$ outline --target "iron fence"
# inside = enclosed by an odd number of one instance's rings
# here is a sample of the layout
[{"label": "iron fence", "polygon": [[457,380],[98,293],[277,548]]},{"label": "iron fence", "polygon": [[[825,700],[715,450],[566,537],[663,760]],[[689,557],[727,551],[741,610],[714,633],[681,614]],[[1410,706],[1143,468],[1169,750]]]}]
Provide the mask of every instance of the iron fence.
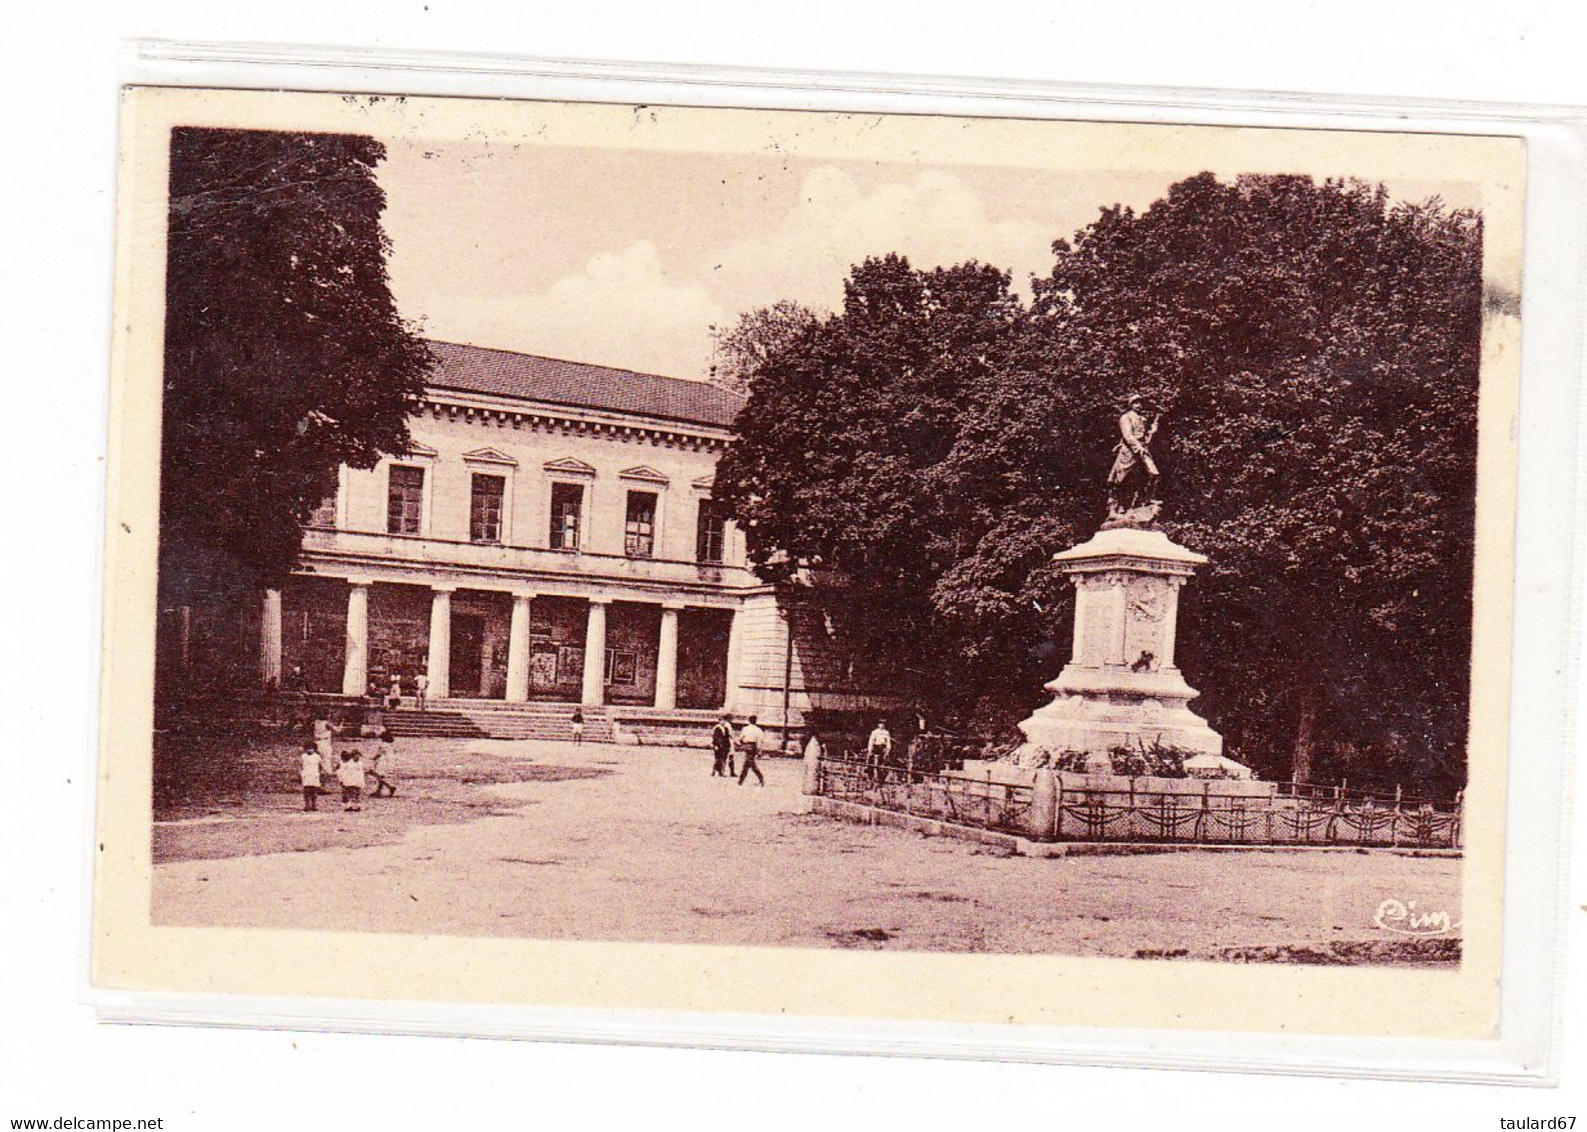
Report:
[{"label": "iron fence", "polygon": [[1024,834],[1032,798],[1031,787],[979,780],[901,767],[873,760],[823,758],[820,764],[819,793],[831,798],[951,823]]},{"label": "iron fence", "polygon": [[1064,788],[1062,774],[1038,776],[1036,786],[965,774],[930,772],[866,759],[826,758],[819,765],[817,793],[839,800],[973,827],[1005,831],[1041,841],[1132,842],[1244,845],[1297,845],[1460,849],[1462,842],[1462,802],[1442,803],[1321,788],[1297,790],[1289,783],[1258,793],[1226,793],[1209,783],[1186,779],[1182,789],[1138,788],[1132,778],[1126,788]]}]

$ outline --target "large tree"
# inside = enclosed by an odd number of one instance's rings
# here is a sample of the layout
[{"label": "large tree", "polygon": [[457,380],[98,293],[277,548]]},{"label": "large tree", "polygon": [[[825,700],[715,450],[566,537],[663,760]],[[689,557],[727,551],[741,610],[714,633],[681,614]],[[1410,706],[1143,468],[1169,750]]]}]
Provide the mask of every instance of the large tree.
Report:
[{"label": "large tree", "polygon": [[373,174],[384,147],[371,137],[179,127],[171,137],[161,488],[161,586],[166,601],[219,600],[283,580],[298,558],[303,523],[334,483],[337,466],[372,467],[382,452],[401,452],[408,444],[407,416],[432,361],[426,346],[396,312],[386,273],[387,240],[380,223],[385,197]]},{"label": "large tree", "polygon": [[748,533],[749,553],[763,577],[783,583],[810,566],[816,579],[841,576],[841,588],[819,587],[802,595],[836,618],[851,647],[865,655],[890,659],[907,693],[933,686],[939,659],[922,651],[938,630],[931,598],[937,581],[962,552],[960,521],[945,514],[931,477],[955,443],[964,397],[998,367],[1021,309],[1004,272],[977,263],[923,273],[891,254],[856,266],[847,282],[842,311],[808,323],[758,363],[738,428],[742,438],[720,462],[715,493],[732,507]]},{"label": "large tree", "polygon": [[[1273,776],[1287,774],[1296,756],[1317,778],[1373,779],[1444,792],[1463,781],[1469,662],[1476,388],[1481,321],[1480,220],[1437,204],[1392,204],[1380,187],[1260,176],[1225,184],[1207,173],[1179,183],[1145,213],[1109,208],[1072,240],[1055,243],[1055,265],[1027,314],[1002,292],[995,302],[955,303],[939,327],[911,314],[924,277],[893,260],[856,269],[849,300],[881,295],[812,328],[761,365],[742,424],[744,437],[718,478],[749,524],[752,554],[766,564],[817,559],[851,580],[850,618],[889,638],[876,646],[911,659],[918,693],[984,726],[1010,724],[1041,699],[1040,682],[1063,663],[1071,595],[1048,558],[1097,528],[1120,397],[1143,388],[1171,409],[1158,446],[1169,487],[1168,533],[1214,559],[1187,593],[1179,658],[1234,752]],[[979,266],[936,273],[941,279],[998,277]]]},{"label": "large tree", "polygon": [[1480,219],[1438,204],[1392,204],[1382,187],[1293,177],[1244,177],[1228,185],[1205,173],[1180,183],[1143,214],[1112,208],[1058,253],[1052,276],[1040,284],[1030,345],[1036,359],[1073,381],[1092,374],[1110,394],[1144,386],[1172,407],[1163,463],[1171,485],[1168,532],[1214,560],[1187,596],[1182,664],[1208,692],[1203,706],[1234,747],[1270,774],[1309,768],[1314,777],[1398,780],[1442,792],[1463,783],[1470,655],[1477,390],[1482,313]]}]

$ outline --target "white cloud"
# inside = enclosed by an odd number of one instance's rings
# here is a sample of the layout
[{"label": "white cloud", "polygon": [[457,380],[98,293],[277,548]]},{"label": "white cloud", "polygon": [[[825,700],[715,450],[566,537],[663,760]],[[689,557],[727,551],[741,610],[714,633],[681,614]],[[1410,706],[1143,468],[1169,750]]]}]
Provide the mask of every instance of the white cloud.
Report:
[{"label": "white cloud", "polygon": [[598,253],[545,289],[480,295],[432,293],[422,305],[427,331],[438,337],[684,377],[704,377],[710,360],[709,327],[731,325],[738,313],[787,298],[820,308],[836,308],[851,267],[866,257],[898,252],[922,269],[975,259],[1013,272],[1015,288],[1025,292],[1028,274],[1049,268],[1053,226],[1023,219],[991,220],[984,201],[952,173],[924,170],[911,178],[863,187],[850,172],[824,165],[804,176],[795,205],[753,238],[732,245],[709,259],[717,265],[703,278],[680,278],[668,273],[654,242],[642,239],[620,250]]},{"label": "white cloud", "polygon": [[434,295],[423,312],[427,333],[477,344],[684,377],[703,377],[709,361],[708,325],[722,322],[727,314],[700,283],[671,280],[664,271],[655,245],[643,240],[620,251],[600,253],[588,259],[580,270],[539,291],[500,294],[489,298]]},{"label": "white cloud", "polygon": [[973,259],[1012,271],[1016,289],[1028,292],[1026,277],[1051,266],[1052,225],[1017,219],[992,221],[981,198],[951,173],[925,170],[906,181],[892,181],[866,191],[844,170],[828,165],[811,170],[802,183],[797,205],[768,233],[735,246],[723,255],[717,275],[718,293],[727,293],[745,308],[787,298],[830,308],[841,302],[843,282],[851,266],[869,256],[900,252],[918,269],[945,266]]}]

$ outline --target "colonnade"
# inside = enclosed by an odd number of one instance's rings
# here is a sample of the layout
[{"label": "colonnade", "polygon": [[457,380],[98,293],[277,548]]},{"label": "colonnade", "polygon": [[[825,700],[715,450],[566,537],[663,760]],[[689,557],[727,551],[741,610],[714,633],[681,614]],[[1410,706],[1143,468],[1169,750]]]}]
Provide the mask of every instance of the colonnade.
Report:
[{"label": "colonnade", "polygon": [[[347,696],[367,693],[369,676],[369,623],[370,579],[348,578],[345,658],[341,691]],[[427,653],[428,697],[443,700],[450,695],[452,599],[456,586],[433,585]],[[512,591],[505,698],[507,702],[526,703],[530,694],[530,628],[535,592]],[[609,595],[583,598],[588,603],[581,696],[583,705],[596,706],[605,703],[605,665]],[[654,707],[672,711],[677,705],[680,612],[686,607],[682,602],[664,601],[661,605]],[[262,601],[260,667],[263,679],[279,686],[282,675],[282,591],[266,590]],[[738,632],[736,615],[728,644],[728,690],[733,688]]]}]

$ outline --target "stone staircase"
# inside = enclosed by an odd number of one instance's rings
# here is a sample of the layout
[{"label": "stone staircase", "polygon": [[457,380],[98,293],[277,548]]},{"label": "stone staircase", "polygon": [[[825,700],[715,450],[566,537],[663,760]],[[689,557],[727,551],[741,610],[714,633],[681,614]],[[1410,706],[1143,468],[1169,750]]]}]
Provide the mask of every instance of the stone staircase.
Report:
[{"label": "stone staircase", "polygon": [[675,709],[671,711],[658,711],[652,708],[623,706],[612,709],[614,724],[624,741],[639,746],[659,746],[709,748],[711,732],[721,713],[715,710]]},{"label": "stone staircase", "polygon": [[[538,702],[510,704],[449,700],[442,701],[422,712],[408,706],[385,714],[386,725],[399,737],[530,739],[572,741],[572,716],[577,704]],[[612,720],[604,707],[583,707],[586,741],[608,743],[613,741]]]}]

